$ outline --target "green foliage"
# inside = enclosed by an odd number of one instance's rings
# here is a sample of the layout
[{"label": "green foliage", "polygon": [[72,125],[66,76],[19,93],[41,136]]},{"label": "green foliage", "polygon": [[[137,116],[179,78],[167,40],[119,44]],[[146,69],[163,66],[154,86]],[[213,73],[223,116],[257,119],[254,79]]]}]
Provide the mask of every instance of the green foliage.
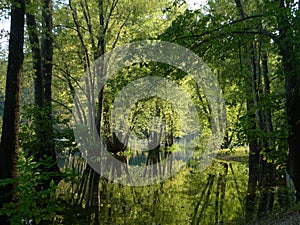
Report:
[{"label": "green foliage", "polygon": [[[67,204],[73,204],[83,175],[81,170],[85,165],[81,157],[72,132],[71,113],[75,88],[84,71],[98,56],[99,47],[97,41],[104,40],[105,51],[134,40],[157,39],[177,43],[194,51],[208,64],[219,81],[226,102],[227,126],[223,147],[228,147],[226,157],[237,153],[235,146],[243,146],[253,139],[257,141],[264,159],[275,165],[277,169],[286,168],[288,153],[287,141],[289,128],[287,124],[285,83],[283,74],[282,61],[277,43],[280,39],[276,17],[287,16],[290,24],[294,29],[289,30],[287,40],[293,42],[297,48],[300,23],[299,19],[300,11],[292,0],[289,7],[279,10],[279,1],[241,1],[247,19],[241,19],[235,1],[210,0],[204,10],[184,10],[183,1],[154,0],[122,1],[103,1],[103,8],[99,8],[99,1],[74,1],[54,1],[54,22],[53,95],[53,112],[54,140],[59,164],[69,175],[60,185],[60,190]],[[235,221],[244,211],[244,202],[240,199],[245,197],[248,170],[244,164],[233,164],[231,170],[224,176],[224,162],[217,161],[209,170],[199,173],[195,169],[211,133],[209,106],[202,90],[194,84],[185,73],[168,65],[149,62],[132,65],[122,69],[106,83],[104,90],[103,132],[109,141],[114,142],[110,127],[110,115],[114,100],[120,91],[134,80],[148,76],[161,76],[179,84],[190,94],[197,108],[202,134],[193,159],[189,162],[189,166],[167,182],[149,187],[126,187],[113,184],[101,185],[101,191],[106,193],[100,201],[100,216],[103,221],[112,224],[189,224],[200,217],[207,224],[211,223],[211,218],[216,218],[216,207],[218,187],[224,185],[219,179],[227,182],[224,204],[224,221]],[[62,212],[55,198],[56,187],[52,181],[48,190],[42,190],[40,184],[53,175],[46,172],[49,162],[34,162],[32,154],[39,151],[36,136],[39,130],[36,118],[43,118],[46,114],[33,105],[33,77],[32,62],[27,40],[25,47],[20,144],[25,153],[21,154],[19,160],[19,178],[15,180],[9,179],[0,181],[0,186],[17,182],[18,202],[7,204],[2,212],[10,216],[13,224],[19,224],[33,220],[37,225],[42,220],[51,221],[56,214],[60,215],[64,223],[75,224],[87,224],[87,217],[99,209],[85,207],[85,199],[82,205],[69,205],[62,208],[68,212]],[[154,96],[137,102],[132,108],[130,116],[130,125],[134,134],[141,139],[150,135],[149,127],[154,117],[158,117],[166,123],[166,142],[182,135],[181,128],[188,125],[189,121],[181,121],[173,105]],[[27,12],[35,14],[38,28],[37,34],[41,37],[41,1],[27,1]],[[273,131],[269,132],[258,127],[257,114],[271,111]],[[261,60],[261,52],[268,55],[268,74],[271,86],[269,93],[265,90]],[[258,79],[255,91],[249,82],[253,72],[248,60],[252,57],[249,44],[253,44]],[[5,84],[6,64],[6,52],[1,49],[0,74],[0,83]],[[0,6],[1,20],[6,17],[10,1],[1,1]],[[206,198],[201,198],[201,194],[209,179],[213,182],[210,195],[206,189]],[[175,143],[159,150],[171,153],[180,150]],[[0,118],[3,110],[4,96],[4,85],[0,86]],[[134,152],[129,147],[127,151],[118,153],[128,159],[133,158]],[[257,102],[249,110],[246,103],[257,97]],[[100,25],[99,16],[103,16],[106,28]],[[7,37],[7,32],[1,31],[1,38]],[[262,144],[265,140],[270,144],[266,149]],[[67,165],[66,158],[74,160]],[[274,35],[277,39],[270,39],[270,34]],[[111,2],[118,2],[115,8]]]},{"label": "green foliage", "polygon": [[0,214],[5,214],[10,217],[11,224],[17,225],[27,223],[34,221],[37,225],[42,221],[52,221],[54,217],[61,209],[56,203],[55,192],[57,187],[54,183],[54,181],[50,181],[49,189],[41,189],[40,185],[52,175],[40,169],[42,165],[45,169],[51,165],[47,161],[41,162],[34,162],[32,157],[26,157],[26,153],[22,152],[19,156],[18,169],[19,172],[17,180],[10,179],[2,180],[0,185],[4,185],[13,182],[17,182],[18,184],[15,191],[16,191],[18,198],[18,202],[12,202],[5,204],[3,209],[1,210]]}]

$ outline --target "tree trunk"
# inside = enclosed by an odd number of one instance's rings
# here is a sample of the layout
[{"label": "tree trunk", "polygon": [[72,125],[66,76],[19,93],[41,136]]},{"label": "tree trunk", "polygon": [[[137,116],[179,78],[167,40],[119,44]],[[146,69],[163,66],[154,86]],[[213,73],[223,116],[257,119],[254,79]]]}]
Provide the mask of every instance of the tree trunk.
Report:
[{"label": "tree trunk", "polygon": [[[246,59],[249,63],[249,71],[252,73],[246,78],[246,82],[248,89],[246,92],[247,96],[249,96],[247,100],[247,113],[249,120],[248,143],[249,141],[249,169],[248,184],[246,200],[246,213],[245,217],[247,222],[251,221],[254,218],[256,205],[256,195],[257,187],[259,176],[258,177],[259,169],[259,157],[260,147],[256,136],[257,124],[259,117],[255,108],[258,100],[257,97],[256,83],[257,81],[257,69],[255,61],[255,53],[254,44],[252,41],[249,46],[248,58]],[[241,19],[245,19],[246,15],[244,11],[240,0],[235,0],[237,10]]]},{"label": "tree trunk", "polygon": [[[9,45],[8,68],[7,72],[6,89],[3,118],[2,134],[0,146],[0,179],[15,178],[17,177],[17,159],[19,147],[18,139],[19,131],[20,109],[20,100],[21,78],[24,56],[23,52],[24,36],[24,24],[25,4],[25,0],[16,0],[12,1],[11,18],[11,28]],[[16,196],[13,190],[16,184],[0,186],[1,199],[0,202],[0,210],[4,204],[16,200]],[[0,224],[4,225],[9,224],[7,216],[0,216]]]},{"label": "tree trunk", "polygon": [[53,124],[52,111],[52,77],[53,49],[52,26],[52,0],[43,0],[43,10],[42,14],[43,20],[43,33],[41,50],[42,52],[43,65],[44,87],[44,111],[45,115],[44,119],[45,119],[44,123],[45,141],[42,149],[43,153],[42,154],[51,159],[51,166],[46,170],[57,174],[53,176],[46,182],[45,187],[47,188],[51,180],[54,180],[57,185],[60,180],[60,171],[56,162],[56,158],[54,138]]},{"label": "tree trunk", "polygon": [[[274,200],[275,180],[275,167],[273,163],[268,161],[268,155],[271,151],[272,142],[269,138],[261,137],[261,144],[265,151],[261,154],[260,161],[260,184],[261,188],[260,195],[260,201],[257,216],[259,218],[271,212],[273,207]],[[265,135],[266,133],[269,137],[273,131],[272,119],[270,107],[266,104],[263,110],[259,109],[261,117],[260,125],[260,129]],[[268,59],[265,53],[262,58],[262,66],[264,82],[264,95],[267,96],[270,94],[270,84],[268,70]],[[259,85],[258,89],[262,91],[262,79],[259,79]]]},{"label": "tree trunk", "polygon": [[34,83],[34,101],[40,110],[42,110],[44,105],[44,87],[42,62],[42,58],[39,39],[37,32],[38,32],[36,23],[35,16],[27,12],[26,11],[27,26],[29,37],[32,52],[33,56],[32,55],[33,61],[33,68],[35,72]]},{"label": "tree trunk", "polygon": [[35,17],[33,14],[26,12],[27,24],[29,39],[31,47],[33,63],[33,68],[35,72],[34,83],[34,102],[37,110],[35,112],[34,117],[35,131],[37,138],[37,140],[33,148],[29,150],[28,154],[33,156],[35,161],[39,163],[42,153],[43,155],[43,146],[46,141],[44,127],[44,80],[42,64],[42,58],[39,39],[37,32],[38,32]]},{"label": "tree trunk", "polygon": [[[249,134],[248,136],[249,146],[249,169],[248,184],[246,200],[246,221],[250,221],[253,219],[255,211],[256,199],[256,193],[258,180],[259,164],[258,165],[259,159],[259,151],[258,144],[256,138],[252,136],[254,135]],[[247,110],[251,125],[251,130],[252,132],[256,130],[255,116],[252,110],[254,104],[251,100],[247,100]]]},{"label": "tree trunk", "polygon": [[[283,67],[285,76],[286,86],[286,107],[288,119],[289,127],[289,133],[288,140],[289,148],[288,171],[294,183],[296,190],[296,198],[299,203],[300,200],[300,162],[299,164],[300,156],[300,103],[299,105],[300,99],[300,75],[299,70],[297,65],[298,60],[296,56],[295,48],[295,42],[297,38],[294,35],[294,31],[290,24],[288,16],[286,12],[285,0],[280,0],[280,5],[281,10],[284,14],[277,15],[277,19],[279,30],[279,35],[278,42],[282,59]],[[278,3],[278,0],[274,1]]]}]

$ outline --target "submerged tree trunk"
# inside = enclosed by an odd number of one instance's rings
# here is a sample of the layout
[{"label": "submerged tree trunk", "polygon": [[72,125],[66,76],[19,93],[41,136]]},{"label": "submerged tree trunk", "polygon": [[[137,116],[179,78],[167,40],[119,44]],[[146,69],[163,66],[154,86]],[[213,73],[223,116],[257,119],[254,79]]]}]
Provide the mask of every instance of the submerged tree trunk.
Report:
[{"label": "submerged tree trunk", "polygon": [[[2,133],[0,147],[0,179],[17,178],[17,162],[19,146],[18,140],[19,132],[20,106],[20,100],[21,78],[24,56],[23,52],[24,36],[24,24],[25,4],[24,0],[16,0],[12,1],[11,18],[11,28],[9,44],[8,66],[6,84],[6,90],[4,107],[3,120]],[[1,198],[0,201],[0,208],[1,210],[4,204],[16,200],[16,196],[13,190],[16,184],[11,183],[0,187]],[[8,217],[4,215],[5,216],[0,216],[0,224],[2,225],[11,224],[8,221]]]},{"label": "submerged tree trunk", "polygon": [[[92,21],[89,8],[88,1],[80,2],[80,6],[84,16],[84,21],[87,26],[88,35],[90,36],[90,43],[86,44],[83,36],[81,28],[82,26],[77,14],[76,5],[71,1],[69,1],[69,6],[72,11],[73,18],[76,28],[77,33],[79,37],[81,44],[85,52],[85,56],[86,64],[85,69],[89,70],[91,65],[90,62],[96,59],[105,53],[105,38],[106,32],[108,28],[109,19],[105,20],[105,13],[107,9],[104,5],[105,1],[99,0],[98,3],[98,15],[99,29],[97,34],[93,33]],[[107,188],[107,183],[106,179],[101,177],[94,169],[89,166],[86,167],[90,170],[90,178],[86,184],[87,186],[87,207],[92,207],[94,210],[91,211],[90,218],[95,225],[100,224],[101,208],[100,202],[105,198],[105,192]],[[103,87],[98,94],[97,98],[93,99],[93,101],[97,102],[95,119],[96,127],[99,136],[101,132],[101,126],[103,119],[103,94],[104,92]],[[100,71],[105,68],[95,68],[98,74],[104,74],[105,71]],[[112,1],[111,12],[114,10],[115,4],[119,1]],[[90,55],[88,50],[87,45],[91,45],[92,49],[92,56]],[[101,152],[99,148],[99,157],[101,157]],[[99,185],[102,188],[99,191]]]}]

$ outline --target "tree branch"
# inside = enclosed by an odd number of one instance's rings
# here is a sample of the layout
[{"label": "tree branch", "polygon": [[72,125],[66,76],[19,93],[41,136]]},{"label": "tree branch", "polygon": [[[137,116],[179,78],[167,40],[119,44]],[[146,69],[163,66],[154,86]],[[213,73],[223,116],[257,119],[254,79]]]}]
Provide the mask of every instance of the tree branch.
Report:
[{"label": "tree branch", "polygon": [[265,16],[263,15],[252,15],[254,16],[250,16],[243,19],[239,19],[231,22],[219,27],[212,30],[206,31],[198,35],[192,35],[179,37],[180,39],[183,38],[189,38],[202,37],[206,35],[208,35],[221,30],[227,27],[229,27],[235,24],[246,21],[247,20],[258,18],[261,18]]},{"label": "tree branch", "polygon": [[129,20],[131,13],[132,12],[129,12],[127,17],[120,27],[116,38],[112,46],[112,49],[114,49],[116,44],[117,44],[118,40],[119,40],[120,34],[127,21]]}]

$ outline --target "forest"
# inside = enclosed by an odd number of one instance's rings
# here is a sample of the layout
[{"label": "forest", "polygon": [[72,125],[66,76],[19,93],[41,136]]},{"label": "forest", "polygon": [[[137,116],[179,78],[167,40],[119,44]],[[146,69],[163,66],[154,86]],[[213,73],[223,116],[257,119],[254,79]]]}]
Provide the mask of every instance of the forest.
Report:
[{"label": "forest", "polygon": [[300,0],[212,0],[204,1],[170,0],[0,0],[0,24],[10,24],[0,32],[0,225],[53,224],[57,225],[144,224],[192,224],[300,224],[300,13]]}]

